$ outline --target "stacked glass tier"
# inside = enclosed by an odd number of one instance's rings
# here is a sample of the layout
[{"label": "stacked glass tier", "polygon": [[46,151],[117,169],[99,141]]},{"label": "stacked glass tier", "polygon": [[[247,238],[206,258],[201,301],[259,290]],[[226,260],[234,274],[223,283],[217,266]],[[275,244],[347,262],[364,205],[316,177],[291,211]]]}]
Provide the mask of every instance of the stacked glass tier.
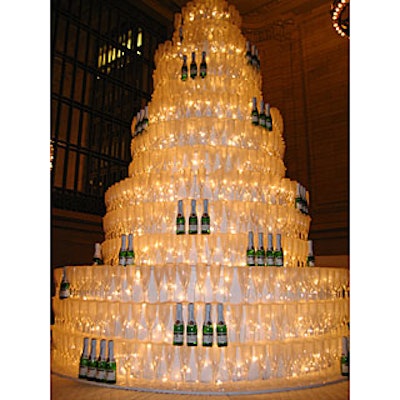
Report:
[{"label": "stacked glass tier", "polygon": [[[285,176],[283,128],[283,119],[278,109],[269,105],[268,97],[263,97],[260,68],[248,58],[249,45],[240,31],[240,17],[236,9],[223,0],[199,0],[188,3],[176,17],[172,40],[160,45],[155,54],[154,91],[151,100],[132,122],[131,161],[128,177],[110,187],[105,194],[106,213],[103,220],[105,239],[100,247],[105,265],[64,267],[72,290],[69,298],[60,301],[58,292],[53,299],[55,322],[52,331],[52,371],[77,378],[84,338],[113,341],[117,365],[117,386],[142,390],[217,393],[256,392],[321,384],[340,378],[340,361],[342,337],[348,335],[349,309],[347,269],[304,267],[309,254],[308,237],[311,219],[308,213],[309,195],[301,185]],[[283,246],[283,267],[246,266],[249,232],[253,232],[257,248],[259,234],[272,235],[271,247]],[[199,332],[197,346],[174,346],[173,334],[177,303],[182,303],[184,323],[186,327],[188,307],[192,302]],[[217,308],[222,304],[228,331],[228,346],[202,346],[201,333],[207,303],[211,305],[211,320],[216,330]],[[188,222],[194,203],[194,212],[200,220],[205,202],[210,216],[209,232],[189,234]],[[133,238],[135,265],[118,265],[122,239]],[[177,216],[180,203],[186,220],[183,234],[177,234]],[[259,124],[264,108],[273,121],[268,129]],[[61,284],[61,269],[55,272],[56,288]],[[203,59],[207,66],[202,75],[198,73]],[[197,65],[196,75],[189,67],[193,60]],[[307,205],[299,208],[299,199]]]},{"label": "stacked glass tier", "polygon": [[[105,264],[117,265],[122,234],[134,236],[136,260],[139,265],[162,265],[166,262],[191,265],[199,263],[234,265],[246,265],[244,246],[249,231],[266,233],[281,234],[285,256],[285,266],[303,266],[307,255],[307,242],[311,217],[295,209],[298,183],[285,177],[283,127],[283,119],[278,109],[271,106],[272,130],[252,124],[251,116],[254,98],[261,115],[261,99],[267,104],[269,99],[262,97],[260,70],[246,60],[246,41],[240,30],[240,17],[235,8],[220,0],[200,0],[187,4],[175,18],[175,29],[172,40],[160,45],[155,53],[154,90],[151,100],[147,106],[148,122],[138,135],[135,129],[140,117],[133,119],[131,149],[132,161],[129,167],[129,177],[110,187],[105,194],[106,213],[103,220],[105,239],[101,246]],[[183,200],[183,210],[187,220],[190,213],[191,200],[196,200],[196,213],[201,214],[204,200],[208,200],[211,225],[209,237],[183,238],[174,234],[178,200]],[[199,69],[203,53],[207,66],[206,76],[182,79],[183,58],[187,57],[188,69],[193,56]]]},{"label": "stacked glass tier", "polygon": [[[54,372],[77,378],[84,337],[113,340],[117,365],[117,386],[128,388],[161,391],[231,392],[262,391],[309,386],[331,382],[340,378],[340,361],[342,336],[348,336],[349,310],[349,281],[348,270],[335,268],[302,268],[203,266],[167,265],[162,267],[150,266],[88,266],[66,267],[66,273],[71,285],[71,297],[60,301],[58,290],[53,299],[55,322],[52,331],[52,367]],[[217,303],[224,303],[224,314],[228,331],[228,347],[221,348],[214,343],[212,347],[202,347],[201,335],[206,303],[211,303],[214,328],[217,321]],[[176,304],[182,302],[185,327],[187,322],[187,308],[189,301],[194,303],[196,322],[198,326],[198,346],[173,346],[173,332]],[[62,269],[55,270],[55,282],[59,288],[62,277]]]}]

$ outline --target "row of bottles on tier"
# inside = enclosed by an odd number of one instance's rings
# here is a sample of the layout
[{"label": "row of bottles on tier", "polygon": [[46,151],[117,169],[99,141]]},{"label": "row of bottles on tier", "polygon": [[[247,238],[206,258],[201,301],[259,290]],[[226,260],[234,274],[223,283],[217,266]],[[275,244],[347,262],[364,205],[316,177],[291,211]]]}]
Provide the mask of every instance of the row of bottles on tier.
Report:
[{"label": "row of bottles on tier", "polygon": [[[269,295],[282,298],[279,302],[259,303],[230,303],[221,298],[216,301],[206,303],[193,298],[189,304],[184,298],[162,303],[152,303],[138,302],[131,299],[127,301],[120,301],[116,298],[110,302],[104,299],[94,300],[71,299],[67,302],[56,299],[53,304],[55,315],[55,329],[64,332],[78,333],[111,339],[123,338],[128,340],[183,345],[212,346],[234,345],[238,343],[261,342],[310,337],[317,337],[330,334],[346,334],[350,311],[348,299],[337,299],[310,301],[303,297],[296,301],[284,296],[283,288],[269,288]],[[217,304],[224,304],[222,325]],[[194,307],[194,318],[189,317],[188,307]],[[182,308],[181,315],[177,314],[176,304],[180,304]],[[211,320],[208,316],[207,304],[211,304]],[[184,318],[183,327],[174,330],[174,325],[180,325]],[[202,326],[206,335],[202,337]],[[286,293],[291,289],[285,289]]]},{"label": "row of bottles on tier", "polygon": [[140,110],[141,111],[137,112],[136,118],[133,119],[131,129],[132,137],[136,137],[139,135],[148,128],[149,124],[148,106],[145,106],[145,108]]},{"label": "row of bottles on tier", "polygon": [[[281,245],[281,233],[276,234],[276,248],[273,247],[273,234],[268,232],[268,245],[266,251],[263,242],[263,232],[258,232],[258,246],[257,251],[255,248],[253,231],[248,231],[248,245],[246,251],[246,262],[247,266],[269,266],[284,267],[284,252]],[[128,248],[126,245],[126,235],[122,233],[121,240],[121,247],[119,253],[119,265],[126,266],[135,265],[135,253],[133,247],[133,233],[128,234]],[[196,212],[196,201],[192,199],[192,211],[189,220],[189,234],[198,234],[198,220]],[[176,234],[185,234],[185,220],[182,209],[182,201],[178,201],[178,214],[176,220]],[[207,204],[207,200],[204,200],[204,212],[201,219],[201,234],[210,234],[210,218],[208,214]],[[308,240],[308,252],[306,262],[306,267],[315,267],[315,261],[312,240]]]},{"label": "row of bottles on tier", "polygon": [[[211,317],[211,303],[205,303],[205,316],[202,328],[202,345],[205,347],[211,347],[214,342],[214,326]],[[194,303],[188,303],[188,317],[186,327],[186,342],[187,346],[198,346],[198,331],[194,311]],[[182,346],[184,343],[185,330],[182,309],[182,303],[176,303],[176,318],[173,329],[173,344],[177,346]],[[223,314],[223,304],[218,302],[218,318],[215,330],[216,330],[216,341],[218,347],[224,347],[228,345],[228,339],[227,326]]]},{"label": "row of bottles on tier", "polygon": [[131,233],[129,234],[128,235],[128,245],[127,247],[126,240],[126,235],[122,233],[121,240],[121,247],[119,253],[119,265],[125,266],[134,265],[135,263],[135,254],[133,246],[133,234]]},{"label": "row of bottles on tier", "polygon": [[[195,265],[209,265],[246,266],[248,232],[229,234],[214,233],[211,228],[211,234],[202,234],[176,235],[175,230],[169,233],[139,234],[135,237],[135,246],[133,262],[136,265],[155,265],[155,266],[176,264]],[[283,267],[295,267],[314,266],[313,254],[309,253],[307,240],[284,235],[281,240],[284,256]],[[115,238],[109,238],[103,243],[105,262],[110,265],[133,265],[132,263],[126,264],[123,257],[118,257],[121,251],[122,235]],[[264,265],[271,266],[267,264],[267,256]],[[260,233],[264,230],[256,228]],[[257,261],[261,266],[263,262]],[[171,223],[175,225],[171,218]]]},{"label": "row of bottles on tier", "polygon": [[[255,249],[253,232],[249,230],[248,237],[248,244],[246,252],[246,262],[248,266],[269,266],[284,267],[284,252],[281,245],[281,234],[276,234],[276,248],[273,247],[273,234],[268,232],[268,245],[265,251],[263,240],[263,232],[258,232],[258,246],[257,250]],[[312,240],[308,240],[308,253],[306,262],[306,266],[311,267],[315,267],[315,260],[313,250],[313,245]]]},{"label": "row of bottles on tier", "polygon": [[251,120],[252,124],[256,126],[260,126],[268,131],[272,131],[272,119],[270,111],[270,107],[269,103],[265,104],[263,99],[260,100],[260,111],[258,111],[257,105],[257,101],[256,97],[253,97],[252,102]]},{"label": "row of bottles on tier", "polygon": [[202,79],[206,78],[207,72],[206,51],[202,51],[202,57],[199,69],[196,62],[196,53],[192,51],[191,58],[191,62],[188,70],[187,60],[187,56],[183,54],[183,64],[181,68],[181,81],[187,81],[189,75],[191,79],[195,79],[199,75]]},{"label": "row of bottles on tier", "polygon": [[246,41],[246,51],[245,55],[248,65],[254,66],[253,67],[257,70],[261,69],[260,68],[260,60],[258,54],[258,49],[255,45],[251,45],[249,41]]},{"label": "row of bottles on tier", "polygon": [[106,358],[106,348],[107,342],[105,339],[101,339],[100,344],[100,350],[97,358],[97,339],[91,338],[90,349],[89,353],[89,338],[85,336],[83,344],[83,351],[80,358],[79,367],[79,379],[86,379],[90,381],[95,381],[104,383],[115,384],[116,382],[116,361],[114,355],[114,344],[113,340],[108,340],[108,354]]},{"label": "row of bottles on tier", "polygon": [[342,348],[340,361],[341,369],[341,375],[343,376],[347,376],[347,378],[350,374],[350,340],[349,336],[343,336],[342,339]]},{"label": "row of bottles on tier", "polygon": [[[153,382],[153,387],[179,389],[174,383],[185,382],[195,384],[197,389],[201,387],[201,383],[219,385],[226,383],[243,383],[242,388],[250,389],[249,385],[255,383],[249,381],[264,380],[270,390],[270,384],[275,383],[287,387],[291,380],[298,385],[298,378],[313,379],[317,375],[336,379],[340,371],[340,337],[336,335],[329,335],[319,338],[309,338],[283,343],[278,342],[261,344],[245,343],[226,347],[180,346],[172,346],[168,343],[137,342],[120,339],[115,340],[115,356],[117,364],[117,379],[119,385],[138,389],[144,380]],[[66,335],[58,334],[57,348],[63,351],[53,351],[54,369],[72,376],[76,375],[74,362],[80,349],[82,337],[77,335]],[[208,385],[202,389],[210,390],[210,385]]]},{"label": "row of bottles on tier", "polygon": [[309,215],[309,210],[308,193],[305,187],[299,183],[297,183],[296,191],[295,206],[300,212],[306,215]]},{"label": "row of bottles on tier", "polygon": [[[199,228],[198,219],[196,209],[196,200],[192,198],[191,203],[191,211],[188,222],[189,223],[188,232],[190,234],[198,234]],[[178,204],[178,208],[176,220],[176,235],[186,234],[186,229],[185,218],[183,210],[183,201],[179,199]],[[200,228],[201,234],[210,234],[210,216],[208,213],[208,199],[203,199],[203,213],[201,217],[201,223]]]}]

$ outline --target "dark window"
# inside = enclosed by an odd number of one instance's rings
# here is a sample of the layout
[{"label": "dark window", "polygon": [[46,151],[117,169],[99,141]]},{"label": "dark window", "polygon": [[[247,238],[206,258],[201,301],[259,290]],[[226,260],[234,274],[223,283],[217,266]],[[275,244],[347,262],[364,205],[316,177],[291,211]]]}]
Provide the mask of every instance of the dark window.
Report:
[{"label": "dark window", "polygon": [[111,2],[104,0],[53,0],[51,4],[52,49],[51,70],[51,138],[53,159],[51,172],[52,198],[52,207],[102,215],[105,213],[104,192],[111,185],[127,176],[128,166],[131,160],[130,149],[132,117],[150,100],[152,91],[153,56],[158,43],[166,41],[168,29],[145,15],[128,2],[116,0]]}]

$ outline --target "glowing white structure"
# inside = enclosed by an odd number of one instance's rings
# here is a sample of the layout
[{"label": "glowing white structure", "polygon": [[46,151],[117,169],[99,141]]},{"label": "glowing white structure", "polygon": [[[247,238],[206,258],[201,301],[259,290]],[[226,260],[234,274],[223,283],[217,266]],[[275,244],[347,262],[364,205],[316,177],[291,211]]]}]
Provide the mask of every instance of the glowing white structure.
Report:
[{"label": "glowing white structure", "polygon": [[[104,220],[105,241],[101,244],[105,266],[67,267],[66,271],[72,287],[71,297],[65,301],[54,298],[55,323],[52,331],[53,347],[53,371],[76,377],[84,337],[114,339],[117,362],[117,385],[144,390],[194,392],[257,392],[318,384],[338,379],[341,337],[348,334],[348,271],[328,268],[290,268],[305,265],[310,217],[295,208],[297,182],[285,178],[283,128],[282,117],[276,108],[271,108],[273,130],[268,131],[251,123],[252,98],[262,100],[260,71],[245,61],[246,41],[240,31],[240,17],[236,9],[222,0],[198,0],[188,3],[176,17],[173,38],[159,47],[155,55],[154,92],[148,107],[149,125],[145,131],[132,139],[132,162],[129,167],[129,177],[109,188],[105,196],[107,210]],[[281,234],[285,268],[245,266],[248,231]],[[201,347],[201,329],[206,302],[212,303],[212,315],[215,323],[217,303],[223,303],[228,331],[228,348]],[[188,303],[193,301],[199,332],[198,347],[172,346],[175,303],[183,302],[185,323]],[[211,223],[211,234],[176,235],[177,200],[183,200],[186,222],[189,216],[191,199],[197,200],[197,213],[200,218],[204,198],[208,200]],[[183,56],[187,56],[189,66],[193,51],[199,67],[202,52],[206,52],[207,77],[181,80]],[[136,265],[124,267],[117,264],[122,235],[133,233]],[[57,288],[61,280],[61,270],[55,276]]]},{"label": "glowing white structure", "polygon": [[[297,182],[285,178],[283,128],[282,118],[277,108],[271,107],[273,126],[272,132],[251,124],[252,98],[256,97],[258,106],[262,98],[260,71],[247,63],[245,55],[246,41],[240,31],[240,18],[236,10],[223,1],[199,1],[188,4],[176,18],[173,40],[160,45],[155,54],[154,93],[148,106],[149,127],[131,142],[132,161],[129,167],[129,177],[109,188],[105,196],[107,212],[104,218],[105,242],[101,245],[105,264],[117,265],[122,234],[134,233],[136,260],[139,265],[163,264],[167,262],[237,265],[245,265],[245,247],[248,231],[282,233],[282,245],[285,251],[286,266],[294,266],[306,260],[310,217],[298,212],[294,206]],[[202,213],[202,200],[208,198],[211,218],[211,235],[179,236],[175,235],[175,222],[177,203],[181,198],[184,203],[185,217],[189,216],[191,199],[197,199],[197,212]],[[182,59],[185,54],[190,61],[193,51],[199,66],[202,51],[206,51],[207,75],[203,80],[198,75],[195,79],[181,80]]]}]

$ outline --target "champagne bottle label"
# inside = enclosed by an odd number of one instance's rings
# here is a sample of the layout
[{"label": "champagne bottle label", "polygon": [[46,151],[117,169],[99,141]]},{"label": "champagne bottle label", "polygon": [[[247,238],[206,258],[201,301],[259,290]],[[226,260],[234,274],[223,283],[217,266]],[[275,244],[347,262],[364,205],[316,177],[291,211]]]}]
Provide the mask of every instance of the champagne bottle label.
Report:
[{"label": "champagne bottle label", "polygon": [[275,255],[275,266],[280,267],[284,266],[283,265],[283,256],[281,252],[280,252]]},{"label": "champagne bottle label", "polygon": [[116,383],[116,362],[114,361],[110,361],[112,362],[108,362],[106,368],[105,381],[108,383]]},{"label": "champagne bottle label", "polygon": [[341,375],[344,376],[348,376],[349,374],[349,364],[348,357],[346,355],[342,355],[341,358]]},{"label": "champagne bottle label", "polygon": [[66,281],[63,281],[60,286],[59,298],[62,299],[66,299],[70,297],[70,283]]},{"label": "champagne bottle label", "polygon": [[247,255],[247,265],[250,266],[255,266],[255,256],[254,252],[248,252]]},{"label": "champagne bottle label", "polygon": [[273,252],[268,252],[267,255],[267,266],[274,266],[275,259],[274,256]]},{"label": "champagne bottle label", "polygon": [[129,251],[126,252],[125,265],[133,265],[134,263],[134,253],[135,252],[127,250]]},{"label": "champagne bottle label", "polygon": [[210,232],[210,217],[207,215],[203,215],[201,219],[201,233],[204,234],[209,234]]},{"label": "champagne bottle label", "polygon": [[217,327],[217,343],[218,347],[223,347],[227,346],[227,328],[226,324],[218,324]]},{"label": "champagne bottle label", "polygon": [[195,234],[197,233],[198,225],[197,227],[198,223],[197,216],[190,216],[189,219],[189,234]]},{"label": "champagne bottle label", "polygon": [[89,361],[88,369],[87,374],[87,379],[89,380],[93,380],[96,378],[97,366],[97,362],[95,361]]},{"label": "champagne bottle label", "polygon": [[80,362],[79,371],[79,378],[85,378],[87,377],[88,369],[88,359],[86,358],[81,358]]},{"label": "champagne bottle label", "polygon": [[265,266],[265,255],[262,253],[257,253],[256,261],[256,265],[259,266]]},{"label": "champagne bottle label", "polygon": [[126,251],[121,251],[119,254],[119,265],[126,265]]},{"label": "champagne bottle label", "polygon": [[197,346],[197,325],[189,325],[188,323],[187,328],[187,345],[190,346]]},{"label": "champagne bottle label", "polygon": [[173,339],[173,344],[179,346],[183,345],[184,341],[184,325],[181,323],[177,324],[174,324]]},{"label": "champagne bottle label", "polygon": [[98,364],[96,372],[96,380],[102,382],[106,381],[105,380],[106,374],[106,362],[105,360],[103,361],[99,361]]},{"label": "champagne bottle label", "polygon": [[205,324],[203,327],[203,346],[207,347],[211,347],[213,343],[213,328],[212,324]]}]

